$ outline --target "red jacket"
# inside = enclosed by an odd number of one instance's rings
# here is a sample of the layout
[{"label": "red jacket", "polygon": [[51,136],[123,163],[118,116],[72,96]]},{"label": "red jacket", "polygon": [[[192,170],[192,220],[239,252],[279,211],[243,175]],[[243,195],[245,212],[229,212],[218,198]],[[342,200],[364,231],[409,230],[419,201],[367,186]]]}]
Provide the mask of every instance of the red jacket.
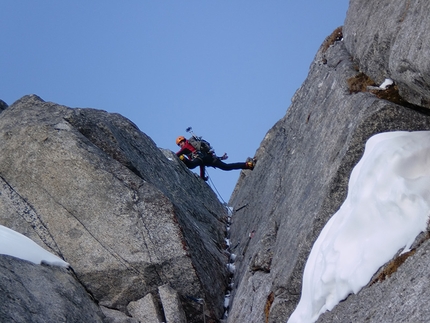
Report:
[{"label": "red jacket", "polygon": [[196,151],[196,149],[190,144],[188,140],[186,140],[184,145],[183,146],[176,154],[178,157],[184,154],[190,159],[194,158],[193,157],[193,153],[197,152]]}]

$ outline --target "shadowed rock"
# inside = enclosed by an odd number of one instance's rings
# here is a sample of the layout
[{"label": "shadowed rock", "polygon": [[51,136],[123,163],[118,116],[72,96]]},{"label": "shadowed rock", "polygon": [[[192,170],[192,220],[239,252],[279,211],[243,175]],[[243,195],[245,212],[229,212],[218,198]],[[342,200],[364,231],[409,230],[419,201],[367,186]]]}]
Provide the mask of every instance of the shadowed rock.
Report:
[{"label": "shadowed rock", "polygon": [[80,285],[71,272],[64,268],[38,265],[9,256],[0,255],[0,322],[22,322],[45,323],[70,322],[103,322],[104,316],[94,301],[90,297],[85,289]]}]

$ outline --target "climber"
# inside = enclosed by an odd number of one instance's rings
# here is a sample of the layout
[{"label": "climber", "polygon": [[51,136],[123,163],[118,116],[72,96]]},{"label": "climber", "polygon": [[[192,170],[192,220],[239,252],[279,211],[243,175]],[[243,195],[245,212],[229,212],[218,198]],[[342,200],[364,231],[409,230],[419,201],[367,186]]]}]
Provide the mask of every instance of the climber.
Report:
[{"label": "climber", "polygon": [[205,174],[205,166],[209,166],[220,169],[225,170],[246,169],[253,170],[255,165],[256,160],[254,159],[248,158],[246,162],[232,163],[228,164],[221,161],[228,158],[226,154],[221,157],[216,156],[213,151],[209,150],[207,151],[203,149],[198,150],[183,136],[179,136],[176,140],[176,144],[181,148],[176,154],[185,164],[189,169],[193,169],[200,165],[200,177],[206,181],[208,178]]}]

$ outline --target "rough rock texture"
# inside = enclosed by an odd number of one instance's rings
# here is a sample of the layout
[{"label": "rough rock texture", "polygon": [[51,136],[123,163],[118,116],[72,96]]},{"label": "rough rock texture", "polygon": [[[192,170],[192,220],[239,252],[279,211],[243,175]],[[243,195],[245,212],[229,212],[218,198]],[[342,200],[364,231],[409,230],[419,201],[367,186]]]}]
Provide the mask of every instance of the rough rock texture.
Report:
[{"label": "rough rock texture", "polygon": [[[102,321],[105,323],[140,323],[140,320],[132,317],[127,316],[127,315],[120,311],[101,306],[100,308],[105,316],[105,319]],[[133,315],[132,311],[131,313],[130,311],[130,315]]]},{"label": "rough rock texture", "polygon": [[343,30],[346,47],[348,51],[359,64],[361,70],[380,85],[386,77],[395,81],[403,98],[408,102],[425,107],[430,108],[430,63],[428,58],[430,50],[430,2],[426,0],[383,0],[379,1],[351,0]]},{"label": "rough rock texture", "polygon": [[[186,323],[186,320],[177,292],[173,289],[167,284],[159,287],[159,293],[163,304],[166,321],[169,322]],[[202,320],[203,322],[203,317]]]},{"label": "rough rock texture", "polygon": [[[42,246],[70,263],[80,281],[101,306],[118,310],[129,316],[127,304],[145,297],[149,292],[158,295],[158,287],[168,283],[178,293],[189,323],[201,320],[201,307],[188,297],[203,298],[208,305],[207,319],[217,320],[223,313],[222,304],[226,278],[225,268],[226,258],[223,253],[225,209],[207,185],[195,176],[170,152],[161,152],[150,139],[128,120],[119,115],[91,109],[72,109],[42,100],[34,95],[20,99],[1,113],[0,119],[0,217],[2,224],[29,237]],[[162,313],[162,304],[157,297],[158,306]]]},{"label": "rough rock texture", "polygon": [[38,265],[9,256],[0,255],[0,323],[15,322],[52,323],[65,322],[103,322],[104,316],[96,304],[90,297],[86,290],[80,285],[71,272],[64,268]]},{"label": "rough rock texture", "polygon": [[144,298],[139,300],[135,302],[130,302],[127,308],[132,316],[137,319],[141,322],[151,322],[158,323],[163,321],[162,317],[158,311],[154,300],[152,294],[148,293]]},{"label": "rough rock texture", "polygon": [[[311,65],[308,77],[296,93],[286,114],[266,135],[257,152],[258,164],[252,173],[242,173],[229,204],[234,207],[231,235],[232,252],[237,255],[228,322],[285,322],[295,308],[300,298],[303,269],[312,246],[326,222],[338,209],[346,197],[348,180],[351,171],[363,153],[364,145],[369,137],[376,133],[398,130],[430,130],[430,118],[425,110],[415,105],[427,106],[429,95],[428,33],[421,37],[429,22],[428,2],[420,1],[389,1],[375,2],[352,0],[350,4],[343,42],[335,37],[328,37],[321,47]],[[380,91],[377,96],[367,91],[355,93],[350,90],[350,79],[367,72],[375,81],[382,82],[387,76],[395,80],[406,104],[402,105],[383,99],[385,91]],[[396,290],[410,289],[412,285],[416,293],[409,293],[413,297],[421,297],[427,280],[420,271],[408,274],[410,278],[395,282],[401,286]],[[386,303],[377,304],[378,299],[371,299],[368,304],[374,303],[373,312],[367,315],[375,323],[380,315],[372,316],[375,311],[390,312],[385,309]],[[420,300],[406,301],[400,297],[397,307],[407,306],[409,310],[397,309],[406,313],[413,312]],[[375,42],[370,50],[369,39],[376,35],[392,35],[390,42]],[[395,310],[378,322],[397,322]],[[345,302],[342,322],[349,322],[348,298]],[[420,310],[415,317],[424,316],[427,322],[430,318],[425,310]],[[364,311],[360,311],[356,322],[365,321]],[[393,28],[404,15],[402,28]],[[378,285],[373,285],[373,296],[380,292]],[[361,305],[357,303],[351,309],[357,310]],[[404,52],[407,48],[409,53],[406,60]],[[412,256],[412,263],[419,254]],[[333,315],[325,321],[332,321]]]}]

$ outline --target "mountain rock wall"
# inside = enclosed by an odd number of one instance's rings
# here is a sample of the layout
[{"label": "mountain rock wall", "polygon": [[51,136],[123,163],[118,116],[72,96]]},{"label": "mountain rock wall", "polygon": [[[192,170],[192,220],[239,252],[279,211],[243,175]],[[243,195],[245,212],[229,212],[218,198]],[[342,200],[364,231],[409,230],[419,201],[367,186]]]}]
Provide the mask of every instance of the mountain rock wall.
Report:
[{"label": "mountain rock wall", "polygon": [[[234,209],[231,231],[232,252],[237,254],[231,305],[228,322],[286,322],[300,299],[303,270],[313,243],[328,220],[338,209],[346,197],[349,175],[361,156],[367,139],[376,133],[399,130],[430,130],[430,117],[427,109],[430,96],[428,73],[428,39],[430,9],[426,1],[389,1],[375,2],[351,0],[342,39],[339,28],[325,40],[311,65],[308,77],[294,96],[286,114],[266,135],[257,152],[258,164],[252,173],[242,174],[229,203]],[[416,306],[423,305],[430,297],[423,286],[428,286],[428,278],[421,269],[413,270],[414,258],[426,252],[422,251],[410,258],[404,279],[395,281],[396,291],[414,288],[415,292],[405,293],[414,298],[406,303],[405,296],[399,296],[396,309],[386,310],[388,300],[380,301],[389,288],[385,283],[372,285],[372,292],[360,292],[359,296],[349,298],[320,321],[352,322],[349,311],[354,311],[354,322],[363,322],[365,317],[372,322],[393,322],[414,312],[416,318],[426,314],[425,310],[416,311]],[[394,80],[395,85],[385,90],[376,88],[387,78]],[[419,248],[427,248],[425,243]]]},{"label": "mountain rock wall", "polygon": [[[204,313],[208,322],[218,320],[223,314],[223,301],[227,275],[225,267],[227,259],[224,253],[225,209],[207,185],[188,171],[173,153],[161,150],[131,122],[119,115],[92,109],[73,109],[45,101],[34,95],[24,97],[5,109],[0,115],[0,149],[0,218],[2,224],[27,236],[49,251],[65,259],[72,267],[78,280],[102,308],[107,317],[121,317],[128,320],[132,315],[128,305],[152,295],[152,307],[157,310],[161,319],[165,318],[168,312],[181,312],[188,322],[201,322]],[[161,289],[171,288],[170,297],[161,297]],[[204,307],[195,299],[201,299],[206,303]],[[177,308],[172,310],[170,305],[176,302]]]},{"label": "mountain rock wall", "polygon": [[[350,172],[362,155],[366,140],[379,132],[430,130],[429,25],[430,4],[423,0],[385,0],[379,1],[351,0],[344,27],[336,30],[324,41],[311,64],[308,77],[295,94],[285,116],[268,131],[257,152],[258,163],[253,171],[242,171],[230,201],[233,211],[229,233],[230,249],[225,251],[226,222],[231,218],[209,187],[185,167],[171,151],[161,149],[131,122],[122,116],[92,109],[74,109],[45,101],[34,95],[26,96],[9,106],[0,99],[0,223],[25,235],[72,265],[69,269],[34,264],[0,254],[1,321],[29,322],[28,313],[35,313],[34,322],[44,322],[43,317],[49,316],[59,320],[112,323],[171,322],[279,323],[287,321],[300,299],[303,270],[313,244],[324,226],[345,200]],[[372,283],[319,318],[318,322],[424,322],[430,319],[427,306],[429,300],[427,267],[429,243],[423,234],[413,254],[387,279]],[[223,319],[226,290],[230,297],[227,319]],[[385,89],[377,88],[387,78],[395,84]],[[234,253],[234,266],[227,267],[228,252]],[[38,298],[42,289],[46,300]]]}]

